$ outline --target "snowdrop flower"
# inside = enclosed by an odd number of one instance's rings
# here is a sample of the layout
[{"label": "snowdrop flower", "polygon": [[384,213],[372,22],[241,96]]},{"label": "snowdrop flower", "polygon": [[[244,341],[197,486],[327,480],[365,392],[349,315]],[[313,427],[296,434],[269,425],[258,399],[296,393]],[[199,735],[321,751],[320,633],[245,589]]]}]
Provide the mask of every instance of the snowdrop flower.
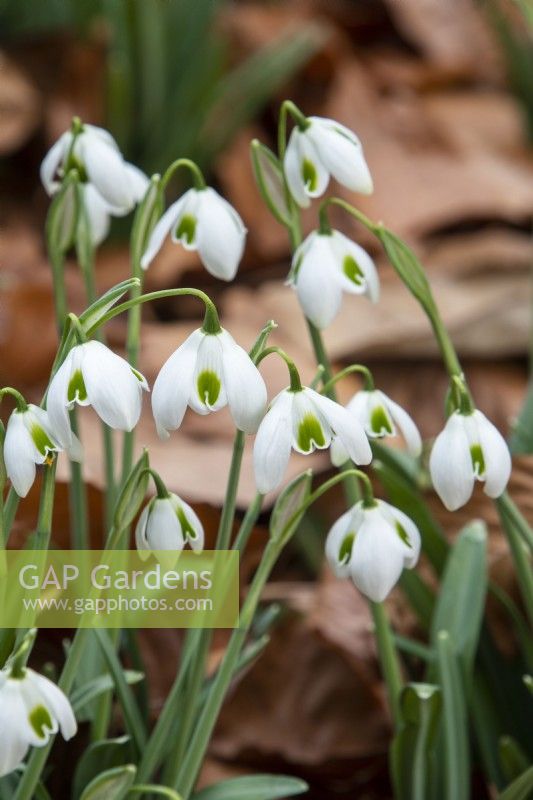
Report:
[{"label": "snowdrop flower", "polygon": [[475,410],[471,413],[462,413],[457,410],[450,415],[443,430],[436,438],[430,458],[429,466],[434,487],[447,509],[453,511],[466,504],[471,496],[476,480],[484,482],[484,491],[490,498],[497,498],[504,492],[511,473],[511,459],[508,447],[503,437],[482,412]]},{"label": "snowdrop flower", "polygon": [[227,331],[222,329],[217,333],[209,333],[202,329],[196,329],[185,341],[165,362],[154,384],[152,396],[152,410],[160,438],[168,438],[170,431],[177,429],[181,425],[187,406],[204,415],[228,405],[236,427],[247,433],[255,433],[266,408],[267,396],[265,383],[257,368],[245,350],[238,345]]},{"label": "snowdrop flower", "polygon": [[256,484],[259,492],[264,494],[276,488],[280,485],[288,464],[291,448],[303,454],[310,454],[316,449],[325,449],[329,447],[334,434],[340,439],[353,461],[358,464],[367,464],[371,462],[372,453],[365,433],[359,422],[343,407],[330,399],[319,394],[310,388],[304,387],[299,390],[285,389],[274,399],[268,412],[259,426],[254,447],[254,464]]},{"label": "snowdrop flower", "polygon": [[121,216],[129,212],[144,195],[148,186],[148,178],[135,166],[125,161],[113,137],[104,129],[88,124],[78,123],[79,131],[70,130],[63,133],[45,157],[41,165],[41,180],[50,197],[57,192],[61,185],[61,180],[70,168],[77,168],[83,183],[90,188],[85,194],[86,206],[95,240],[103,238],[103,232],[109,223],[109,215]]},{"label": "snowdrop flower", "polygon": [[140,556],[143,560],[148,557],[147,551],[157,550],[180,551],[184,549],[187,542],[194,551],[202,551],[204,544],[204,530],[202,524],[193,509],[176,494],[167,492],[167,497],[154,497],[143,510],[138,521],[135,534],[136,544]]},{"label": "snowdrop flower", "polygon": [[339,577],[350,577],[359,590],[374,602],[380,602],[385,599],[399,579],[404,568],[413,568],[417,562],[420,551],[420,534],[413,521],[398,509],[381,500],[377,500],[372,507],[365,506],[364,502],[360,501],[338,519],[329,531],[326,542],[326,557],[334,573]]},{"label": "snowdrop flower", "polygon": [[74,714],[69,701],[62,691],[51,681],[29,668],[24,668],[21,673],[10,670],[0,671],[0,728],[2,735],[0,742],[0,777],[9,774],[21,764],[30,746],[43,747],[59,729],[64,739],[68,740],[76,734],[77,726]]},{"label": "snowdrop flower", "polygon": [[329,233],[312,232],[297,249],[294,255],[289,283],[296,288],[298,298],[306,317],[318,328],[325,328],[333,321],[340,308],[343,292],[364,295],[374,303],[379,299],[379,280],[374,262],[365,250],[338,231],[334,230]]},{"label": "snowdrop flower", "polygon": [[[36,464],[51,463],[55,454],[63,449],[59,441],[47,412],[43,409],[30,403],[25,410],[16,409],[12,412],[7,425],[4,446],[4,459],[7,473],[17,494],[21,497],[26,497],[35,479],[36,471]],[[70,460],[81,461],[81,444],[68,426],[68,452]]]},{"label": "snowdrop flower", "polygon": [[114,353],[102,343],[93,340],[73,347],[52,379],[48,390],[47,407],[49,418],[55,431],[63,445],[69,444],[72,436],[70,429],[68,412],[77,403],[82,406],[91,405],[103,421],[112,428],[124,431],[131,431],[137,423],[140,416],[143,390],[148,390],[147,380],[124,359]]},{"label": "snowdrop flower", "polygon": [[147,247],[141,261],[142,268],[146,270],[162,246],[166,237],[170,232],[173,242],[179,242],[188,250],[197,250],[200,258],[208,272],[221,280],[230,281],[234,278],[243,253],[246,234],[246,229],[241,218],[234,208],[211,187],[192,188],[168,208],[154,228]]},{"label": "snowdrop flower", "polygon": [[[363,390],[356,393],[346,406],[347,410],[360,422],[369,438],[379,438],[395,436],[399,433],[403,435],[409,453],[415,457],[420,455],[422,447],[422,440],[417,427],[409,414],[380,390]],[[336,466],[340,466],[347,461],[349,457],[347,451],[339,440],[335,438],[331,448],[331,461]]]},{"label": "snowdrop flower", "polygon": [[371,194],[373,190],[372,179],[364,157],[361,144],[357,136],[347,128],[334,120],[313,116],[307,118],[307,127],[303,128],[302,124],[295,126],[290,136],[284,159],[284,169],[289,189],[296,202],[303,208],[310,206],[310,198],[315,198],[324,194],[331,176],[348,189],[365,194]]}]

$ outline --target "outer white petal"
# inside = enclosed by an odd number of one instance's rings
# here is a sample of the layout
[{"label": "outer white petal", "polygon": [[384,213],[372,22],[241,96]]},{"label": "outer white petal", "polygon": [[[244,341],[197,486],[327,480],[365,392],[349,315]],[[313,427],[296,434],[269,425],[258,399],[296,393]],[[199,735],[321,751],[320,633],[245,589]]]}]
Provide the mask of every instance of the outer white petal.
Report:
[{"label": "outer white petal", "polygon": [[125,163],[119,151],[106,142],[103,138],[90,131],[86,131],[79,136],[77,143],[80,156],[87,172],[88,177],[104,200],[114,207],[125,209],[131,209],[134,204],[134,200]]},{"label": "outer white petal", "polygon": [[358,514],[354,507],[343,514],[333,525],[328,532],[325,545],[325,551],[326,557],[331,568],[337,577],[344,578],[350,576],[350,562],[349,558],[344,564],[339,559],[339,554],[342,543],[347,534],[353,531],[355,533],[357,529],[353,529],[353,524]]},{"label": "outer white petal", "polygon": [[409,453],[416,457],[420,455],[422,448],[422,440],[417,427],[410,415],[400,406],[382,392],[379,392],[395,424],[404,437]]},{"label": "outer white petal", "polygon": [[151,234],[147,248],[141,259],[141,268],[146,270],[161,248],[165,239],[174,225],[177,221],[180,215],[183,206],[184,198],[182,197],[172,204],[166,211],[155,226]]},{"label": "outer white petal", "polygon": [[510,478],[512,466],[509,449],[504,439],[497,429],[482,412],[475,410],[474,415],[479,433],[481,446],[485,462],[485,482],[484,491],[490,497],[495,498],[500,496],[504,491]]},{"label": "outer white petal", "polygon": [[349,460],[349,455],[346,449],[338,437],[334,436],[332,439],[330,450],[330,456],[332,464],[337,467],[340,467]]},{"label": "outer white petal", "polygon": [[106,237],[109,231],[110,223],[110,214],[109,207],[101,197],[92,184],[83,184],[84,203],[89,223],[91,236],[91,240],[94,246],[98,246]]},{"label": "outer white petal", "polygon": [[287,278],[286,285],[296,285],[296,277],[299,265],[301,264],[302,260],[312,247],[314,241],[319,234],[317,231],[312,231],[296,249],[293,255],[291,263],[291,269]]},{"label": "outer white petal", "polygon": [[316,117],[310,117],[311,125],[308,131],[308,135],[316,146],[319,156],[326,168],[337,181],[349,189],[364,194],[371,194],[373,190],[372,178],[364,157],[363,150],[360,141],[356,135],[346,127],[331,119]]},{"label": "outer white petal", "polygon": [[314,401],[326,418],[333,431],[337,435],[347,451],[351,459],[357,464],[368,464],[372,459],[372,452],[366,435],[362,426],[348,410],[334,401],[310,389],[304,390],[312,396]]},{"label": "outer white petal", "polygon": [[100,342],[92,340],[83,345],[82,372],[89,401],[100,418],[112,428],[127,431],[131,431],[138,421],[141,410],[143,386],[132,371],[127,361],[116,354]]},{"label": "outer white petal", "polygon": [[[339,231],[333,231],[331,237],[332,245],[335,255],[336,275],[344,291],[354,294],[364,294],[374,303],[379,300],[380,288],[379,278],[374,261],[364,249]],[[343,264],[345,256],[351,256],[363,274],[365,280],[360,286],[354,283],[343,271]]]},{"label": "outer white petal", "polygon": [[45,704],[53,717],[57,720],[62,736],[67,741],[77,733],[77,724],[72,707],[68,699],[58,686],[48,679],[32,670],[28,669],[26,674],[28,680],[31,680],[45,700]]},{"label": "outer white petal", "polygon": [[246,351],[235,342],[233,338],[227,331],[223,330],[219,337],[222,347],[223,381],[230,411],[237,428],[248,433],[255,433],[266,411],[267,399],[267,391],[265,383],[258,369]]},{"label": "outer white petal", "polygon": [[331,247],[330,236],[317,235],[303,257],[294,280],[299,301],[306,317],[315,325],[322,329],[328,326],[333,321],[339,310],[342,298],[342,291],[340,283],[336,277],[337,267]]},{"label": "outer white petal", "polygon": [[402,545],[404,549],[404,563],[407,568],[413,568],[418,561],[421,547],[421,538],[419,530],[411,518],[399,509],[380,499],[378,502],[380,509],[384,512],[385,516],[389,515],[393,522],[397,521],[405,531],[409,540],[409,546],[400,539]]},{"label": "outer white petal", "polygon": [[4,458],[7,474],[17,494],[21,497],[26,497],[35,479],[36,469],[36,457],[40,461],[42,460],[29,434],[24,421],[24,414],[14,410],[9,419],[7,426],[4,445]]},{"label": "outer white petal", "polygon": [[179,522],[174,508],[170,498],[164,499],[156,498],[151,505],[146,528],[146,538],[149,545],[152,550],[182,550],[185,543]]},{"label": "outer white petal", "polygon": [[288,464],[291,449],[292,435],[292,414],[293,394],[288,391],[283,391],[275,400],[260,425],[255,440],[253,453],[255,478],[258,491],[264,494],[278,487],[282,480]]},{"label": "outer white petal", "polygon": [[150,182],[149,179],[144,172],[134,165],[128,162],[124,162],[125,170],[129,180],[130,190],[133,200],[137,203],[142,200],[146,192]]},{"label": "outer white petal", "polygon": [[451,511],[457,510],[467,502],[472,494],[474,483],[474,475],[470,451],[470,445],[465,430],[464,417],[455,411],[449,418],[444,429],[436,438],[430,457],[429,464],[431,476],[434,487],[447,509]]},{"label": "outer white petal", "polygon": [[192,390],[198,349],[204,335],[200,329],[193,332],[185,341],[167,360],[162,367],[155,382],[152,393],[152,409],[158,433],[161,438],[168,438],[169,431],[177,429],[181,425]]},{"label": "outer white petal", "polygon": [[208,188],[199,193],[197,236],[197,247],[199,255],[208,272],[220,279],[230,282],[235,277],[244,249],[246,234],[246,229],[241,218],[233,207],[212,188]]},{"label": "outer white petal", "polygon": [[[309,207],[309,197],[315,198],[321,196],[325,191],[329,182],[329,174],[316,148],[307,131],[303,132],[295,128],[291,133],[284,161],[284,169],[290,191],[297,203],[303,207]],[[309,185],[309,181],[305,182],[304,175],[304,165],[307,163],[312,166],[315,174],[316,181],[314,186]]]},{"label": "outer white petal", "polygon": [[143,561],[148,557],[146,551],[151,549],[146,536],[146,530],[150,507],[150,502],[143,509],[138,520],[135,531],[135,538],[136,546],[140,557]]},{"label": "outer white petal", "polygon": [[379,507],[365,510],[363,520],[356,534],[352,555],[350,572],[355,585],[368,597],[375,602],[381,602],[385,599],[399,579],[404,566],[404,549],[396,532],[382,514]]},{"label": "outer white petal", "polygon": [[73,435],[71,430],[68,409],[68,385],[76,368],[81,348],[77,346],[70,351],[52,379],[47,392],[46,407],[50,423],[55,437],[66,450],[71,444]]},{"label": "outer white petal", "polygon": [[189,534],[186,538],[192,549],[197,552],[201,552],[204,547],[205,535],[203,526],[201,521],[192,507],[175,494],[171,494],[170,499],[176,514],[179,507],[185,516],[189,524],[196,534],[193,539]]},{"label": "outer white petal", "polygon": [[21,763],[25,756],[29,746],[29,740],[24,722],[25,718],[25,710],[19,689],[14,681],[7,679],[0,690],[0,729],[2,736],[0,743],[0,777],[9,774]]},{"label": "outer white petal", "polygon": [[[189,399],[189,405],[198,413],[204,415],[221,409],[228,403],[224,383],[222,348],[222,342],[219,334],[204,334],[199,344],[192,387]],[[198,388],[198,382],[201,375],[206,372],[216,375],[220,383],[220,391],[214,403],[210,403],[206,397],[201,397]]]},{"label": "outer white petal", "polygon": [[41,163],[40,172],[41,180],[46,191],[51,197],[61,184],[55,178],[58,169],[67,154],[69,148],[72,140],[72,134],[68,131],[63,133],[51,148]]}]

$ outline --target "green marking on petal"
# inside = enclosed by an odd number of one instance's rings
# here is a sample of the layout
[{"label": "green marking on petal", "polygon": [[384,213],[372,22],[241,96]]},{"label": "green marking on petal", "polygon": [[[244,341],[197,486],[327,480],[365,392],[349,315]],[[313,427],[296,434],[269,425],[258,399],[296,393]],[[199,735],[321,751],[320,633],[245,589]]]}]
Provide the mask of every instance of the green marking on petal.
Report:
[{"label": "green marking on petal", "polygon": [[316,190],[318,182],[318,177],[316,169],[313,163],[309,159],[304,159],[301,166],[301,172],[302,178],[307,190],[312,191]]},{"label": "green marking on petal", "polygon": [[198,375],[197,382],[197,389],[200,401],[209,407],[213,406],[216,402],[220,394],[221,388],[221,382],[216,373],[210,370],[205,370]]},{"label": "green marking on petal", "polygon": [[350,254],[344,257],[342,266],[345,276],[357,286],[363,286],[365,282],[365,278],[364,274],[358,265],[355,259]]},{"label": "green marking on petal", "polygon": [[341,564],[346,564],[350,561],[351,556],[356,535],[354,532],[349,532],[343,539],[340,546],[339,550],[338,559]]},{"label": "green marking on petal", "polygon": [[412,549],[412,546],[407,532],[404,528],[399,521],[395,520],[395,526],[397,533],[399,537],[405,545]]},{"label": "green marking on petal", "polygon": [[484,476],[486,467],[483,452],[480,444],[475,444],[470,447],[471,458],[475,476],[481,478]]},{"label": "green marking on petal", "polygon": [[196,531],[188,520],[182,507],[178,506],[176,513],[181,527],[184,538],[191,540],[192,539],[196,539],[198,535]]},{"label": "green marking on petal", "polygon": [[47,739],[47,731],[51,731],[54,727],[52,719],[49,712],[45,706],[40,705],[33,708],[29,714],[28,718],[31,726],[39,738],[43,739]]},{"label": "green marking on petal", "polygon": [[41,455],[46,456],[50,451],[54,451],[56,447],[49,437],[45,430],[35,422],[31,424],[30,434],[37,449]]},{"label": "green marking on petal", "polygon": [[87,399],[87,393],[83,377],[81,370],[76,370],[69,382],[67,392],[67,399],[69,403],[77,400],[81,403]]},{"label": "green marking on petal", "polygon": [[314,447],[324,447],[326,442],[324,432],[320,423],[317,417],[311,413],[307,413],[300,422],[298,428],[297,442],[300,449],[305,452],[311,452]]},{"label": "green marking on petal", "polygon": [[389,415],[383,406],[380,405],[373,408],[370,417],[370,426],[374,435],[379,436],[392,435],[394,431]]},{"label": "green marking on petal", "polygon": [[196,226],[197,222],[196,218],[189,214],[185,214],[181,219],[176,230],[176,237],[179,239],[185,239],[188,244],[193,244],[195,239]]}]

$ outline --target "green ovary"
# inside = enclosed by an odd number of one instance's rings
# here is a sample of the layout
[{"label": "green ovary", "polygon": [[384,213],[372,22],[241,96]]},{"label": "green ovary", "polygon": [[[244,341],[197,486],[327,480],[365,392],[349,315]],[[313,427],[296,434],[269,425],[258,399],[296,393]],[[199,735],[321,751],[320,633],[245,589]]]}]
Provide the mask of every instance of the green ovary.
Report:
[{"label": "green ovary", "polygon": [[351,556],[356,534],[353,532],[351,532],[344,537],[344,538],[339,549],[338,559],[341,564],[345,564],[349,562]]},{"label": "green ovary", "polygon": [[301,173],[303,181],[308,191],[315,191],[317,186],[318,180],[317,172],[315,167],[312,162],[307,159],[304,159],[301,166]]},{"label": "green ovary", "polygon": [[40,426],[34,422],[31,427],[30,434],[37,449],[41,455],[46,456],[50,451],[54,451],[56,447],[49,437],[45,430]]},{"label": "green ovary", "polygon": [[176,230],[176,237],[179,239],[185,239],[188,244],[193,244],[195,239],[196,226],[197,222],[196,218],[189,214],[185,214],[181,219]]},{"label": "green ovary", "polygon": [[52,731],[54,727],[52,719],[47,709],[44,706],[40,705],[33,708],[29,714],[28,718],[31,726],[39,738],[46,739],[47,731]]},{"label": "green ovary", "polygon": [[377,406],[372,409],[370,417],[370,427],[373,434],[377,436],[392,435],[394,432],[390,418],[383,406]]},{"label": "green ovary", "polygon": [[354,258],[350,255],[346,255],[343,260],[343,271],[348,279],[358,286],[363,286],[365,282],[364,275]]},{"label": "green ovary", "polygon": [[209,407],[212,407],[216,402],[220,394],[221,388],[221,382],[218,376],[212,370],[205,370],[198,375],[197,382],[197,389],[200,401]]},{"label": "green ovary", "polygon": [[69,403],[76,401],[83,402],[87,399],[87,393],[81,370],[76,370],[69,382],[67,392],[67,399]]},{"label": "green ovary", "polygon": [[472,463],[475,475],[480,478],[484,476],[486,467],[485,468],[485,464],[483,452],[481,447],[479,444],[471,445],[470,450]]},{"label": "green ovary", "polygon": [[326,443],[323,429],[317,417],[308,412],[302,419],[299,424],[298,429],[297,441],[299,447],[302,451],[307,453],[312,451],[315,447],[324,447]]}]

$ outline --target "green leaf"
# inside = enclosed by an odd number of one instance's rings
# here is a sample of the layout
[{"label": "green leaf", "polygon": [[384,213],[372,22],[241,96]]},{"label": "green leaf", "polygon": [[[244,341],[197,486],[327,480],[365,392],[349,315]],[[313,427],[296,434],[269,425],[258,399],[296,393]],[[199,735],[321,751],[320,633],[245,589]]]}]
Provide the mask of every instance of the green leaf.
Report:
[{"label": "green leaf", "polygon": [[80,800],[123,800],[134,783],[136,774],[136,767],[132,764],[127,765],[107,770],[98,775],[86,788],[81,795]]},{"label": "green leaf", "polygon": [[308,785],[302,780],[292,777],[266,774],[264,775],[246,776],[232,779],[210,786],[193,795],[193,800],[276,800],[300,794],[308,790]]},{"label": "green leaf", "polygon": [[102,740],[89,744],[81,756],[77,764],[73,780],[73,797],[78,799],[90,782],[104,771],[130,763],[133,756],[133,750],[130,737],[126,735],[115,739]]},{"label": "green leaf", "polygon": [[[71,704],[79,721],[84,712],[84,707],[90,703],[97,697],[113,688],[114,684],[112,677],[108,674],[104,674],[91,679],[81,686],[77,687],[71,694],[70,699]],[[143,680],[145,675],[141,672],[130,670],[124,670],[124,676],[126,681],[129,685],[133,685]]]},{"label": "green leaf", "polygon": [[513,423],[510,441],[510,448],[512,453],[518,455],[525,455],[533,453],[533,379],[529,386],[523,406],[517,418]]},{"label": "green leaf", "polygon": [[[277,499],[270,520],[270,535],[273,540],[279,540],[288,541],[300,523],[306,509],[305,504],[310,495],[312,479],[312,472],[308,470],[295,478],[281,493]],[[300,508],[301,512],[297,513]]]},{"label": "green leaf", "polygon": [[106,292],[79,316],[79,320],[86,334],[90,336],[94,333],[101,320],[112,307],[129,291],[133,288],[139,286],[139,282],[138,278],[130,278],[114,286]]},{"label": "green leaf", "polygon": [[499,756],[501,765],[507,781],[510,782],[514,780],[524,773],[531,765],[530,761],[517,741],[512,736],[502,736],[499,741]]},{"label": "green leaf", "polygon": [[413,683],[403,689],[400,700],[401,728],[393,740],[391,752],[391,762],[396,800],[428,800],[430,796],[431,776],[435,755],[434,750],[435,738],[442,707],[441,691],[439,687],[431,684]]},{"label": "green leaf", "polygon": [[456,648],[448,631],[440,631],[437,636],[437,656],[439,683],[442,691],[443,703],[444,751],[445,754],[444,765],[445,800],[470,800],[470,763],[468,733],[468,718],[462,678]]},{"label": "green leaf", "polygon": [[533,792],[533,765],[500,794],[498,800],[530,800]]},{"label": "green leaf", "polygon": [[130,790],[130,794],[148,794],[146,795],[154,794],[168,798],[171,800],[183,800],[182,796],[175,791],[167,787],[154,784],[144,785],[138,784],[140,785],[133,786]]},{"label": "green leaf", "polygon": [[146,496],[149,479],[149,474],[147,471],[149,467],[149,459],[148,452],[145,450],[131,471],[124,485],[116,503],[114,517],[114,526],[117,531],[122,531],[130,525],[139,511],[142,504]]}]

